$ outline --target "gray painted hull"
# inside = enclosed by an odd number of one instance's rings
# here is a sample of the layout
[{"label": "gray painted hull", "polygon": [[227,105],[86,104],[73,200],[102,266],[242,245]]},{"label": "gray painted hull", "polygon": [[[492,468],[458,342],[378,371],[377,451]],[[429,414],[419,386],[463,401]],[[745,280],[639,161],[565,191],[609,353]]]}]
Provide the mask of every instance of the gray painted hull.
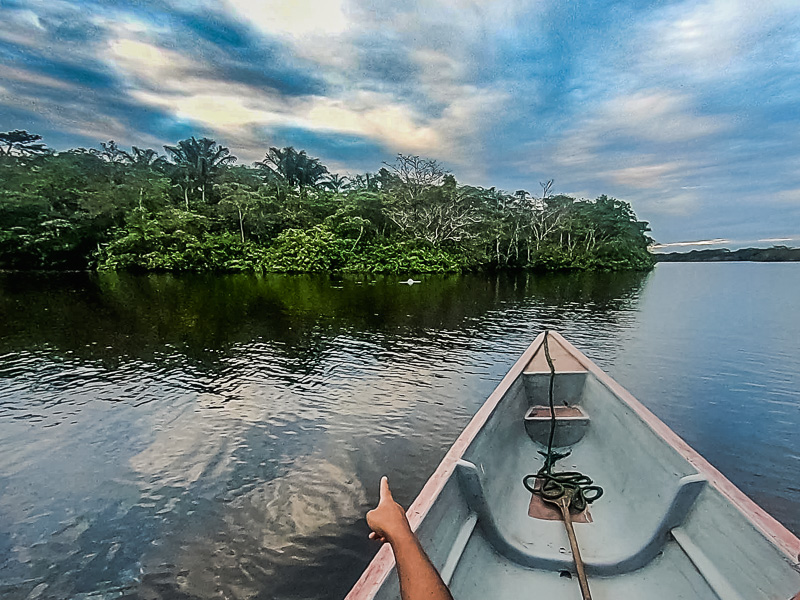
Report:
[{"label": "gray painted hull", "polygon": [[[556,444],[568,445],[572,454],[558,463],[557,470],[580,470],[605,488],[605,495],[590,507],[590,521],[574,524],[594,600],[629,598],[645,599],[800,600],[800,541],[742,493],[643,406],[558,334],[549,334],[549,342],[556,369],[555,404],[576,407],[559,420]],[[536,420],[537,406],[546,405],[549,370],[543,356],[541,334],[500,384],[450,450],[407,513],[427,553],[444,578],[456,600],[531,598],[579,599],[581,595],[563,522],[529,516],[537,513],[530,494],[521,483],[524,476],[539,469],[549,430]],[[400,598],[391,548],[383,547],[347,597],[351,600]]]}]

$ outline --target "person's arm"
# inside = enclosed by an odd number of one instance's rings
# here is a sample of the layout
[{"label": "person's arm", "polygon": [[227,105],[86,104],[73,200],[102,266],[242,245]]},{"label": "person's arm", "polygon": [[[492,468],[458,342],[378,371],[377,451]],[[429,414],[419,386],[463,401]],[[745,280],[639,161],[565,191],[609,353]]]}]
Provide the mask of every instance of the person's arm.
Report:
[{"label": "person's arm", "polygon": [[399,580],[402,600],[453,600],[451,594],[422,548],[417,538],[410,528],[404,509],[393,499],[388,483],[388,478],[383,476],[380,485],[380,499],[377,507],[366,514],[368,524],[373,531],[369,537],[376,540],[389,543],[394,553]]}]

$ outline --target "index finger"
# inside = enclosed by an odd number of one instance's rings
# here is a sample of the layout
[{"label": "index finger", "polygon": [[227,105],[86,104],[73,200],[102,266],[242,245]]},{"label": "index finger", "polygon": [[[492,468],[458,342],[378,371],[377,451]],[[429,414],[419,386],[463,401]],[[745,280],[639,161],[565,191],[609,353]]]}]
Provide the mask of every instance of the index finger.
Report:
[{"label": "index finger", "polygon": [[389,500],[393,500],[393,497],[389,487],[388,480],[387,476],[382,476],[380,483],[380,501]]}]

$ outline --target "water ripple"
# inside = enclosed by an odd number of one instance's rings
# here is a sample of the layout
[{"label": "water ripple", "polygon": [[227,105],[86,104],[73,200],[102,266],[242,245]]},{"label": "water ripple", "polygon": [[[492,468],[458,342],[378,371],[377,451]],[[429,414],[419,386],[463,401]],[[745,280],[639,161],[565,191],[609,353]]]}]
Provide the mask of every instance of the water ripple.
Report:
[{"label": "water ripple", "polygon": [[[398,499],[410,503],[445,451],[511,365],[544,327],[556,329],[611,373],[724,472],[795,531],[800,531],[796,497],[800,466],[794,438],[800,422],[800,326],[792,316],[768,307],[800,294],[798,279],[746,269],[747,278],[734,271],[702,297],[693,294],[697,279],[682,276],[696,266],[661,265],[652,275],[601,275],[427,278],[423,285],[400,289],[390,278],[364,285],[357,278],[331,282],[317,278],[73,276],[65,282],[46,278],[16,294],[3,285],[0,302],[31,307],[23,319],[14,315],[0,325],[0,462],[0,593],[4,598],[55,597],[249,598],[258,595],[287,598],[342,598],[375,549],[365,538],[364,512],[376,501],[378,477],[389,472]],[[760,310],[730,327],[726,298],[730,295],[760,293]],[[85,314],[94,315],[91,332],[85,326]]]}]

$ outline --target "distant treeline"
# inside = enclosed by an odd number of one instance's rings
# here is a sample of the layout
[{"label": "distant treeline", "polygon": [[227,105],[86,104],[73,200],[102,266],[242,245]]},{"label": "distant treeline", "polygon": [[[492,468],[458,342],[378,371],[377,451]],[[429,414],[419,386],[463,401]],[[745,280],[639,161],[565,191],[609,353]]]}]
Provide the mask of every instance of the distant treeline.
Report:
[{"label": "distant treeline", "polygon": [[785,246],[775,246],[766,249],[748,248],[732,251],[725,249],[694,250],[686,253],[676,253],[654,254],[657,262],[704,262],[737,261],[772,262],[781,262],[800,261],[800,248],[792,248]]},{"label": "distant treeline", "polygon": [[127,151],[110,140],[96,149],[49,150],[38,135],[19,130],[0,134],[0,269],[91,269],[160,271],[373,272],[454,272],[483,269],[520,269],[645,270],[653,267],[647,223],[638,220],[628,203],[604,196],[588,201],[551,193],[552,180],[541,184],[542,192],[535,196],[522,189],[511,194],[492,188],[461,185],[437,161],[403,154],[373,173],[344,176],[329,171],[319,160],[293,148],[269,148],[263,160],[251,166],[238,165],[228,149],[207,138],[188,138],[159,151],[134,147]]}]

